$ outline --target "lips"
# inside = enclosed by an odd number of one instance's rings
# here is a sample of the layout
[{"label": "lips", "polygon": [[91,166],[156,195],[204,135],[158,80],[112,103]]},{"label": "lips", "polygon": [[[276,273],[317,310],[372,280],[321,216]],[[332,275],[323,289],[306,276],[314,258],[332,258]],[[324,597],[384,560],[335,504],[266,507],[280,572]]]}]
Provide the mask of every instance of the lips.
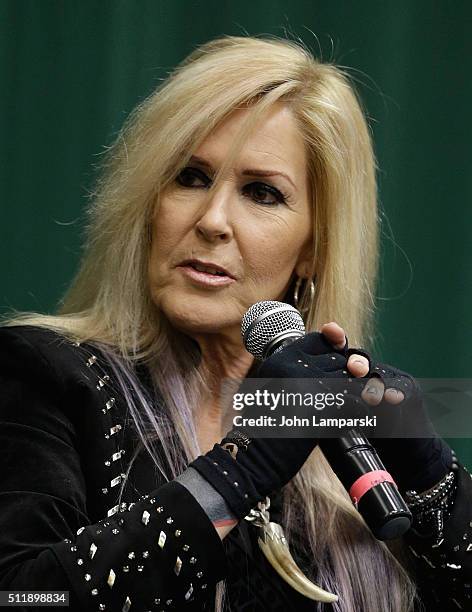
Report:
[{"label": "lips", "polygon": [[227,269],[222,266],[212,262],[208,262],[196,259],[188,259],[190,260],[185,260],[178,265],[178,267],[182,267],[189,266],[197,271],[202,273],[214,275],[216,277],[228,277],[234,280],[234,277]]}]

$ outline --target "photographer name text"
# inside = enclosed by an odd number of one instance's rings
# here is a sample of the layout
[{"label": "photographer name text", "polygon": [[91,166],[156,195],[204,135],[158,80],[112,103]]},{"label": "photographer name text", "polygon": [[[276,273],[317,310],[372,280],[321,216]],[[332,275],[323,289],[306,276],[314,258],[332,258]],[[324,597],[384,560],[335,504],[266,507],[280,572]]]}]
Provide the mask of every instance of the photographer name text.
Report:
[{"label": "photographer name text", "polygon": [[249,418],[238,415],[233,418],[233,425],[237,427],[310,427],[337,428],[341,429],[347,427],[374,427],[377,425],[376,416],[372,417],[368,416],[356,418],[322,418],[317,415],[312,415],[311,418],[293,416],[281,415],[280,419],[274,416],[262,415],[256,418]]}]

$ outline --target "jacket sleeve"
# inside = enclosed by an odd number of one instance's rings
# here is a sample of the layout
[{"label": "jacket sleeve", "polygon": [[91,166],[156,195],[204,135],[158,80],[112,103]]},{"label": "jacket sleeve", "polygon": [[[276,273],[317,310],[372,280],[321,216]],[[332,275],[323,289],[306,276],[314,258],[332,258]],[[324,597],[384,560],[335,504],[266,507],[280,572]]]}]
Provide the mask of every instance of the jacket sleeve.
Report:
[{"label": "jacket sleeve", "polygon": [[142,610],[193,609],[193,603],[203,602],[226,573],[226,559],[222,542],[203,509],[186,489],[176,481],[166,483],[134,503],[122,505],[120,512],[92,524],[87,515],[87,487],[82,470],[76,429],[68,412],[64,384],[44,355],[23,336],[9,328],[1,328],[0,337],[0,590],[57,590],[70,592],[70,609],[75,611],[104,610]]},{"label": "jacket sleeve", "polygon": [[425,537],[414,529],[410,529],[404,538],[411,553],[414,571],[421,595],[435,609],[447,611],[470,610],[472,606],[472,477],[466,468],[459,464],[457,475],[457,488],[450,516],[445,520],[442,540],[436,545],[433,537]]}]

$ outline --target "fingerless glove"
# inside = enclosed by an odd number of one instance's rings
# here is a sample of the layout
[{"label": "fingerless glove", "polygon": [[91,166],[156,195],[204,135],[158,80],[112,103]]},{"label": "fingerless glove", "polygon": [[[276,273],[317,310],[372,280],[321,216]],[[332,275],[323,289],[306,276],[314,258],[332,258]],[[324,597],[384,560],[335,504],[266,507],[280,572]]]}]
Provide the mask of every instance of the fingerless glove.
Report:
[{"label": "fingerless glove", "polygon": [[[255,437],[243,428],[235,428],[228,432],[220,444],[216,444],[211,451],[193,461],[190,465],[196,469],[219,491],[238,518],[246,516],[253,507],[273,491],[277,490],[291,480],[303,465],[317,444],[317,438],[292,438],[288,437],[270,438]],[[311,333],[268,358],[260,366],[257,373],[258,378],[272,379],[285,378],[314,378],[318,379],[336,376],[345,376],[346,359],[341,351],[334,350],[321,333]]]},{"label": "fingerless glove", "polygon": [[370,441],[376,448],[381,459],[394,478],[401,491],[412,489],[419,491],[427,490],[442,479],[451,469],[453,457],[451,448],[437,433],[428,415],[421,390],[416,380],[405,372],[386,364],[375,363],[368,377],[379,377],[387,388],[394,388],[404,393],[404,400],[395,406],[383,399],[375,409],[380,414],[384,411],[394,411],[398,425],[396,431],[392,431],[392,438],[374,438]]}]

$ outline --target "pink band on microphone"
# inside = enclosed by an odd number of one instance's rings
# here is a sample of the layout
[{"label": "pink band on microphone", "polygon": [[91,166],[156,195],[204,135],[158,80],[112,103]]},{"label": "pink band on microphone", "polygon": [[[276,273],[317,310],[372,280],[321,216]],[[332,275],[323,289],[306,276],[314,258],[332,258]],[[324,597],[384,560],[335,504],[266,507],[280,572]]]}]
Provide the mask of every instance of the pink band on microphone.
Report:
[{"label": "pink band on microphone", "polygon": [[364,494],[375,486],[383,482],[390,482],[396,486],[397,486],[391,475],[386,470],[373,470],[362,475],[353,483],[349,491],[349,494],[354,504],[357,505]]}]

